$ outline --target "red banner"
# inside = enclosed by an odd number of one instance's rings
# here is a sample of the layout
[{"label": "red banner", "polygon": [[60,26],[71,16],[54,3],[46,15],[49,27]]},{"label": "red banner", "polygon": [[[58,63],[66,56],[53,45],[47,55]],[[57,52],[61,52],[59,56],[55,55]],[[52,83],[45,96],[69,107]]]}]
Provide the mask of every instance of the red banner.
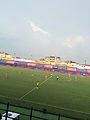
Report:
[{"label": "red banner", "polygon": [[34,63],[27,63],[28,66],[36,66],[36,64]]},{"label": "red banner", "polygon": [[16,62],[14,61],[8,61],[5,63],[13,64]]},{"label": "red banner", "polygon": [[90,69],[87,69],[87,72],[90,73]]},{"label": "red banner", "polygon": [[76,68],[68,67],[67,66],[67,70],[74,71],[76,71]]},{"label": "red banner", "polygon": [[43,67],[48,68],[52,68],[52,65],[46,65]]}]

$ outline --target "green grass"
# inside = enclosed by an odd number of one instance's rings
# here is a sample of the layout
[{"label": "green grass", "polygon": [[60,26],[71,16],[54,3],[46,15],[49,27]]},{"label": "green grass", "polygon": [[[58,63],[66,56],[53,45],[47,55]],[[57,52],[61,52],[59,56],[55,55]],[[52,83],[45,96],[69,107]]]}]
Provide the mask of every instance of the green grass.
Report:
[{"label": "green grass", "polygon": [[[46,108],[49,112],[61,113],[63,115],[71,116],[84,119],[90,118],[90,112],[89,114],[90,109],[89,104],[90,106],[90,77],[81,76],[77,76],[65,74],[57,73],[53,72],[52,78],[51,76],[51,72],[48,72],[47,80],[45,80],[46,71],[42,71],[32,70],[29,69],[28,71],[22,68],[15,68],[15,70],[13,70],[13,67],[12,67],[0,66],[0,102],[9,102],[12,104],[18,105],[26,107],[32,107],[40,109]],[[36,82],[39,81],[40,85],[38,89],[36,87]],[[57,75],[59,76],[59,80],[56,80]],[[8,77],[5,76],[8,71]],[[1,71],[1,68],[3,67],[3,71]],[[21,71],[21,74],[18,73]]]}]

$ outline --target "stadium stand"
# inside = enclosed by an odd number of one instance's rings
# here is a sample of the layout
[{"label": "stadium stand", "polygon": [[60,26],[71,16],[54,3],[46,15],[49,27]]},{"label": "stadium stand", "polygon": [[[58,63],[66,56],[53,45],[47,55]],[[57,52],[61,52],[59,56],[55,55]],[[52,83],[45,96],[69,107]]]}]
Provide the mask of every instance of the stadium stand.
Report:
[{"label": "stadium stand", "polygon": [[[90,76],[90,69],[85,69],[81,68],[83,69],[76,67],[71,67],[59,65],[51,65],[36,63],[28,62],[20,61],[10,60],[6,60],[2,59],[1,61],[0,59],[0,65],[4,65],[5,66],[6,65],[15,67],[19,67],[31,69],[37,69],[38,68],[40,70],[45,70],[55,72],[67,73],[68,74],[77,73],[74,75],[83,75]],[[71,72],[73,73],[70,73]]]}]

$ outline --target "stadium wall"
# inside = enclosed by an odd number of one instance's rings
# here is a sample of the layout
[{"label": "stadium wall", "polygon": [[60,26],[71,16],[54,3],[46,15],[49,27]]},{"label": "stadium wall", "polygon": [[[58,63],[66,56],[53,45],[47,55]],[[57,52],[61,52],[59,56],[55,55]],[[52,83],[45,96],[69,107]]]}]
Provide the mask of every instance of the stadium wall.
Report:
[{"label": "stadium wall", "polygon": [[8,60],[3,60],[5,59],[1,60],[0,61],[0,65],[10,66],[17,67],[25,68],[30,69],[36,69],[41,70],[54,72],[63,73],[77,75],[90,76],[90,69],[82,69],[65,66],[55,65],[49,65],[37,63],[23,62],[25,61],[21,62],[23,61]]}]

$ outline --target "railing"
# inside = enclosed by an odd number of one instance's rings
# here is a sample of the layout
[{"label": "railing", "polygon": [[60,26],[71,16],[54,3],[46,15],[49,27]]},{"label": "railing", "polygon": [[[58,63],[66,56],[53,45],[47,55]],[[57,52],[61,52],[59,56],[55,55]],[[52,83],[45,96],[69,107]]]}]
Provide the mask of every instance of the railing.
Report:
[{"label": "railing", "polygon": [[8,116],[8,112],[10,112],[14,113],[19,114],[19,116],[15,118],[14,119],[15,120],[82,120],[77,118],[65,116],[60,114],[61,113],[57,114],[48,112],[47,111],[46,109],[40,110],[32,108],[34,107],[28,108],[19,106],[8,104],[10,103],[5,104],[7,103],[0,103],[0,112],[3,116],[3,113],[6,113],[4,120],[10,120],[8,119],[13,120],[13,119],[13,117]]}]

